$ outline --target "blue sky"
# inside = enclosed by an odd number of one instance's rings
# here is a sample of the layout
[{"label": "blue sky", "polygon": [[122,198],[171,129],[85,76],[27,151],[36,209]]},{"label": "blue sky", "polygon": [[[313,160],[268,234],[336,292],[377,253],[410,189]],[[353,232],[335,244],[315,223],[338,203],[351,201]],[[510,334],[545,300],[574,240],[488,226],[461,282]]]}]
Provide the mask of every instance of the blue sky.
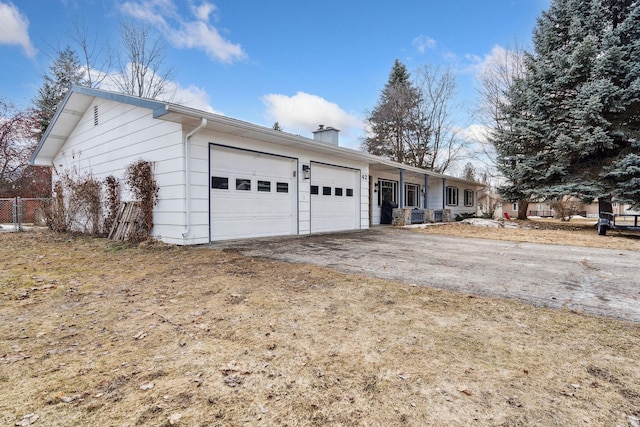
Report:
[{"label": "blue sky", "polygon": [[393,2],[377,0],[267,1],[217,0],[0,0],[0,97],[22,107],[29,106],[56,49],[69,45],[73,22],[84,19],[89,30],[97,35],[98,43],[110,42],[112,49],[118,50],[118,23],[124,19],[152,25],[167,46],[167,64],[175,69],[176,100],[192,106],[269,127],[277,120],[286,131],[307,136],[321,123],[341,129],[341,145],[357,149],[364,134],[363,121],[366,110],[374,107],[396,57],[411,71],[422,65],[450,66],[457,76],[456,121],[461,128],[474,127],[472,112],[477,103],[475,75],[485,60],[516,43],[529,48],[533,28],[540,13],[549,6],[549,0],[397,0]]}]

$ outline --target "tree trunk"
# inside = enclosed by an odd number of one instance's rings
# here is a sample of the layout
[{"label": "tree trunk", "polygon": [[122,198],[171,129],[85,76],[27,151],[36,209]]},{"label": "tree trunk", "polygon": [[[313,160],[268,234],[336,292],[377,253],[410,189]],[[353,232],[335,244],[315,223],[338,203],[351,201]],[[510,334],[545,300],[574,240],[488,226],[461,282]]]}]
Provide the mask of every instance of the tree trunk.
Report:
[{"label": "tree trunk", "polygon": [[521,220],[525,220],[527,219],[527,215],[528,207],[529,203],[528,200],[519,200],[518,203],[518,215],[517,219]]}]

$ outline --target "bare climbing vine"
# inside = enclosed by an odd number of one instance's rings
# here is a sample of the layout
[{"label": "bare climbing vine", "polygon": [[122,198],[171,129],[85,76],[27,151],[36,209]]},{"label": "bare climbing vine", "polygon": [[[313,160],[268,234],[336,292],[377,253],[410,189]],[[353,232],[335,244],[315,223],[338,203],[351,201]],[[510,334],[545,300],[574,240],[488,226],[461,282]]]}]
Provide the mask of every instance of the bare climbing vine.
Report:
[{"label": "bare climbing vine", "polygon": [[104,220],[104,232],[109,233],[117,218],[120,206],[120,181],[112,175],[106,177],[104,181],[106,188],[106,201],[105,205],[106,210]]},{"label": "bare climbing vine", "polygon": [[143,240],[149,236],[153,227],[153,209],[158,200],[158,187],[154,177],[151,162],[144,160],[139,160],[127,167],[126,174],[126,184],[130,187],[133,194],[140,204],[142,220],[137,235],[138,239]]}]

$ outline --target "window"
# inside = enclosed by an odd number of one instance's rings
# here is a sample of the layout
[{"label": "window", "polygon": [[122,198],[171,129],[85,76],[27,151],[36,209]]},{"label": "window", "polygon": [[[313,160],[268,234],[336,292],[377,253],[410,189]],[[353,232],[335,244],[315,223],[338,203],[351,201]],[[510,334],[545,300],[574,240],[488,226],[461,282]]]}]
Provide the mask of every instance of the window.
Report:
[{"label": "window", "polygon": [[473,206],[474,204],[474,191],[472,190],[464,190],[464,206]]},{"label": "window", "polygon": [[257,184],[257,191],[260,192],[270,192],[271,190],[271,182],[269,181],[263,181],[259,180]]},{"label": "window", "polygon": [[347,188],[346,191],[346,196],[349,197],[353,197],[353,189],[349,188]]},{"label": "window", "polygon": [[323,195],[328,195],[330,196],[332,194],[331,189],[331,187],[323,187]]},{"label": "window", "polygon": [[236,190],[245,191],[250,191],[251,189],[251,180],[249,179],[236,179]]},{"label": "window", "polygon": [[378,200],[378,205],[382,205],[383,200],[387,200],[395,205],[397,202],[397,197],[398,183],[395,181],[390,181],[381,179],[378,181],[379,185]]},{"label": "window", "polygon": [[311,194],[314,195],[318,195],[319,193],[319,187],[316,185],[312,185],[311,188]]},{"label": "window", "polygon": [[219,189],[226,190],[229,188],[228,185],[228,178],[224,177],[212,177],[211,180],[211,188],[214,189]]},{"label": "window", "polygon": [[512,211],[518,211],[518,203],[513,203],[512,206]]},{"label": "window", "polygon": [[418,185],[412,184],[405,184],[405,203],[406,207],[419,207],[418,196]]},{"label": "window", "polygon": [[456,187],[446,187],[446,204],[450,206],[457,206],[458,204],[458,188]]},{"label": "window", "polygon": [[336,187],[334,192],[335,196],[342,196],[343,194],[343,189],[341,188]]},{"label": "window", "polygon": [[288,188],[288,183],[286,182],[277,182],[276,191],[279,193],[288,193],[289,189]]}]

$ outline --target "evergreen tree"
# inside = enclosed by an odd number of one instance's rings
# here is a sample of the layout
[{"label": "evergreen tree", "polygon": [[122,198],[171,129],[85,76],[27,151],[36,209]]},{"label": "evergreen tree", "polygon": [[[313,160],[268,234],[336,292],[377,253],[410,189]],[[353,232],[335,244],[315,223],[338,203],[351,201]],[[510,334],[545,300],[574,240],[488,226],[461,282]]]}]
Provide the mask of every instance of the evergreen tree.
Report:
[{"label": "evergreen tree", "polygon": [[402,163],[406,156],[406,142],[414,125],[411,120],[420,98],[420,94],[411,81],[406,66],[396,59],[393,66],[386,84],[381,93],[378,103],[370,113],[367,120],[371,128],[371,136],[364,141],[363,147],[365,151]]},{"label": "evergreen tree", "polygon": [[76,54],[68,45],[66,48],[58,52],[58,56],[52,62],[49,67],[48,73],[43,76],[43,81],[42,85],[38,90],[38,96],[34,100],[35,108],[39,112],[40,122],[40,131],[38,136],[42,137],[55,113],[58,106],[73,85],[83,85],[85,74]]},{"label": "evergreen tree", "polygon": [[529,196],[555,200],[570,195],[589,201],[598,198],[616,197],[640,205],[640,195],[637,190],[640,179],[640,159],[637,154],[640,128],[640,69],[637,65],[640,60],[640,4],[630,0],[552,0],[550,7],[538,20],[534,33],[534,52],[525,57],[525,75],[513,83],[500,110],[504,125],[497,128],[492,139],[497,152],[499,169],[509,181],[509,185],[502,188],[503,197],[514,200]]},{"label": "evergreen tree", "polygon": [[278,131],[282,131],[282,129],[278,121],[277,121],[273,124],[272,129]]},{"label": "evergreen tree", "polygon": [[468,162],[467,162],[464,168],[462,178],[468,181],[476,182],[477,178],[476,177],[476,172],[474,167],[472,163]]}]

